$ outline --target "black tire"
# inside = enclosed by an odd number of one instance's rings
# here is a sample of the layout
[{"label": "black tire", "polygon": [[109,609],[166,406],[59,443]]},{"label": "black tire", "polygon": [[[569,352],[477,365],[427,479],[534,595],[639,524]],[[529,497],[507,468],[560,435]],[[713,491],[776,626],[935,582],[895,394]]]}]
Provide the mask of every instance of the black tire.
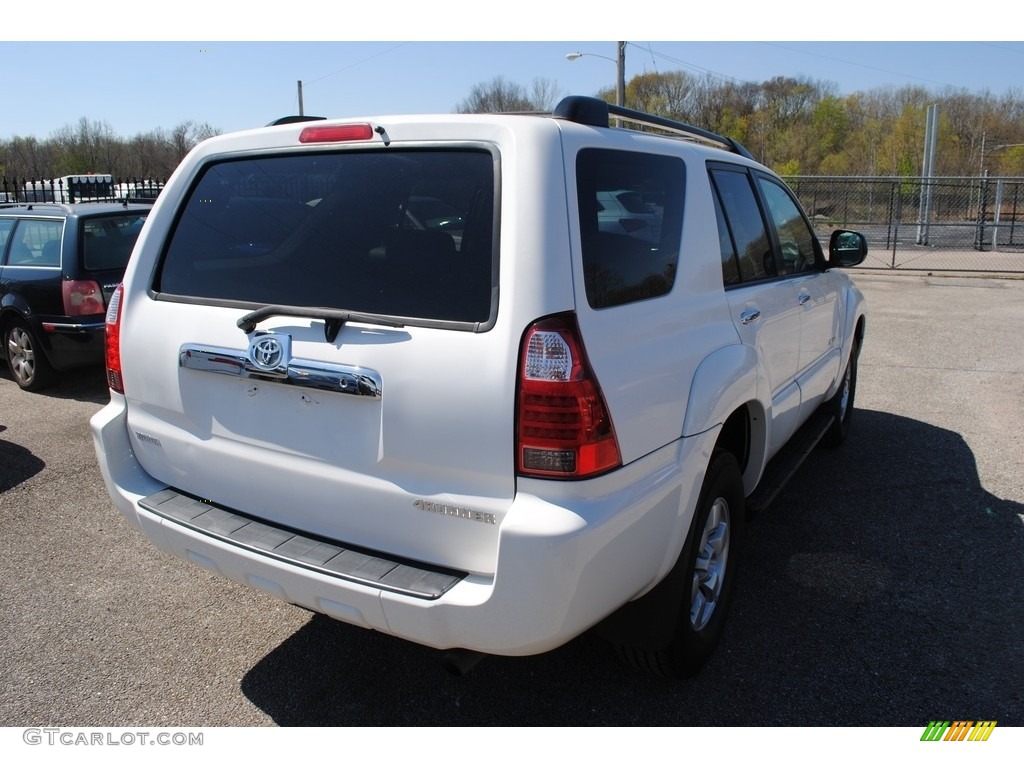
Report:
[{"label": "black tire", "polygon": [[745,501],[741,473],[736,459],[731,453],[719,452],[712,457],[704,480],[688,538],[680,557],[683,568],[678,615],[669,645],[661,650],[620,649],[622,656],[632,664],[663,677],[675,679],[690,677],[697,673],[710,658],[722,635],[736,578],[737,560],[745,515]]},{"label": "black tire", "polygon": [[38,391],[51,385],[55,378],[55,372],[45,354],[39,341],[23,321],[15,320],[7,325],[3,333],[4,351],[11,374],[18,386],[27,391]]},{"label": "black tire", "polygon": [[833,418],[832,424],[822,439],[822,444],[829,448],[837,448],[844,443],[849,433],[854,407],[856,389],[859,346],[855,344],[846,368],[839,390],[828,403],[828,407],[831,411]]}]

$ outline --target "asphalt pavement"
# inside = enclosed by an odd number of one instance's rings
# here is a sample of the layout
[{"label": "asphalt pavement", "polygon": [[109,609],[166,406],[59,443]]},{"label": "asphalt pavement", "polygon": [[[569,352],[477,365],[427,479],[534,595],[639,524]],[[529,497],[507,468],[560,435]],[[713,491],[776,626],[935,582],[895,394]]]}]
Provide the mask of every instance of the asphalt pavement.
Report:
[{"label": "asphalt pavement", "polygon": [[841,449],[815,451],[768,511],[751,520],[741,551],[743,570],[723,642],[708,666],[693,680],[666,683],[624,667],[600,641],[588,635],[542,657],[486,659],[465,678],[443,672],[437,652],[316,616],[160,553],[113,509],[103,487],[86,421],[107,399],[102,370],[80,371],[46,394],[26,394],[0,372],[0,726],[61,726],[458,725],[925,726],[931,720],[996,720],[1001,727],[1024,722],[1024,279],[896,274],[859,270],[853,274],[870,302],[851,437]]}]

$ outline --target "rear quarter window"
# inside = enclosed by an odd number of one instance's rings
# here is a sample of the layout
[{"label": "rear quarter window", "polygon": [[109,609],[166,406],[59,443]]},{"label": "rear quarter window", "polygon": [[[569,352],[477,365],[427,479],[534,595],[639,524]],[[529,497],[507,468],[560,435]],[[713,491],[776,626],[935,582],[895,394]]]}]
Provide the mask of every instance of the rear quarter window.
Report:
[{"label": "rear quarter window", "polygon": [[56,219],[21,219],[17,224],[11,237],[7,260],[8,266],[43,267],[61,267],[61,246],[64,222]]},{"label": "rear quarter window", "polygon": [[159,293],[231,303],[322,307],[452,323],[484,323],[494,316],[492,277],[495,272],[495,157],[483,148],[335,152],[253,157],[211,163],[198,177],[170,235],[153,288]]},{"label": "rear quarter window", "polygon": [[588,301],[592,308],[605,308],[662,296],[673,288],[679,259],[685,178],[685,164],[681,158],[620,150],[584,149],[577,156],[577,187],[585,287]]}]

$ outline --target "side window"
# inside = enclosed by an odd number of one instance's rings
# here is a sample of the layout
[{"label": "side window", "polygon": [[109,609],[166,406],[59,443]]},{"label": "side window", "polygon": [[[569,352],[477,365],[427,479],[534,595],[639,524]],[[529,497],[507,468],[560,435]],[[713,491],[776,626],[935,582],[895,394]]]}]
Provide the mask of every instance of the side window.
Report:
[{"label": "side window", "polygon": [[24,219],[19,222],[13,234],[8,256],[7,264],[11,266],[60,267],[60,247],[63,222],[57,220],[35,219]]},{"label": "side window", "polygon": [[728,286],[740,283],[739,264],[735,244],[727,221],[723,212],[718,194],[713,194],[720,243],[723,277],[723,283]]},{"label": "side window", "polygon": [[11,219],[0,219],[0,267],[5,263],[4,258],[6,246],[14,227],[15,220]]},{"label": "side window", "polygon": [[[738,262],[739,282],[751,282],[773,277],[777,274],[770,242],[758,202],[748,174],[741,169],[712,168],[710,172],[723,216],[719,218],[720,238],[723,248],[723,278],[728,286],[737,282],[730,263]],[[730,254],[725,251],[726,243],[731,249]],[[727,232],[721,231],[724,224]]]},{"label": "side window", "polygon": [[797,205],[787,190],[775,181],[766,177],[758,177],[758,183],[767,203],[769,214],[773,221],[780,241],[781,255],[778,271],[780,275],[791,275],[815,270],[816,264],[815,236],[807,224]]},{"label": "side window", "polygon": [[635,152],[584,148],[577,156],[577,186],[585,288],[589,304],[595,308],[611,307],[665,295],[672,290],[677,269],[680,247],[685,175],[685,164],[680,158]]}]

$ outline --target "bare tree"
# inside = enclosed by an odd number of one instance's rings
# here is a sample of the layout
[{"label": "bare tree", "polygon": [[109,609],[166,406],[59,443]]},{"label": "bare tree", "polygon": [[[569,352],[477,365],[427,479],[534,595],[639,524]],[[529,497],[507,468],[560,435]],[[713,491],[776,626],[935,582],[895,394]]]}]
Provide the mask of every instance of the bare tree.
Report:
[{"label": "bare tree", "polygon": [[563,88],[558,85],[557,81],[542,77],[537,77],[532,81],[529,100],[535,111],[550,112],[566,94]]},{"label": "bare tree", "polygon": [[461,113],[488,113],[536,111],[535,105],[529,98],[525,89],[522,85],[507,80],[501,76],[497,76],[489,82],[474,84],[469,96],[457,105],[455,111]]},{"label": "bare tree", "polygon": [[136,135],[126,145],[126,163],[121,172],[124,176],[139,179],[165,179],[174,166],[168,167],[168,158],[169,154],[166,150],[168,143],[166,135],[162,130],[158,130]]},{"label": "bare tree", "polygon": [[189,150],[203,140],[220,132],[208,124],[185,121],[170,132],[159,128],[126,140],[116,135],[108,123],[81,117],[77,123],[67,125],[55,131],[44,142],[32,137],[16,137],[0,142],[0,171],[9,183],[15,178],[44,179],[89,172],[109,173],[122,178],[166,179]]},{"label": "bare tree", "polygon": [[179,161],[196,145],[207,138],[216,135],[217,131],[207,123],[197,124],[192,121],[186,121],[173,128],[170,135],[171,146]]},{"label": "bare tree", "polygon": [[43,178],[49,175],[49,170],[52,163],[52,146],[47,142],[40,142],[34,137],[16,136],[6,143],[3,151],[4,161],[4,173],[21,178]]},{"label": "bare tree", "polygon": [[121,140],[108,123],[81,117],[76,125],[68,125],[54,132],[49,140],[54,152],[53,166],[50,170],[50,175],[57,176],[87,172],[103,172],[120,161]]}]

